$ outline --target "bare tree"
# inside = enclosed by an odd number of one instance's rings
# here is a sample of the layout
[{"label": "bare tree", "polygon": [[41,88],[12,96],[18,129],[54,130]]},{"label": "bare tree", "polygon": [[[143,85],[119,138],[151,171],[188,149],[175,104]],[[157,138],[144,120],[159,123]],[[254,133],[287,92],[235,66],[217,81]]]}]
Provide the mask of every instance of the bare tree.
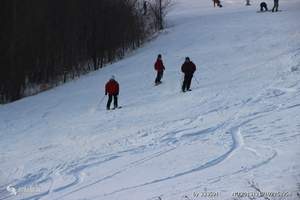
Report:
[{"label": "bare tree", "polygon": [[172,0],[152,0],[150,3],[150,8],[152,12],[155,19],[156,28],[159,30],[165,29],[164,28],[164,19],[166,15],[169,10],[169,9],[173,4]]}]

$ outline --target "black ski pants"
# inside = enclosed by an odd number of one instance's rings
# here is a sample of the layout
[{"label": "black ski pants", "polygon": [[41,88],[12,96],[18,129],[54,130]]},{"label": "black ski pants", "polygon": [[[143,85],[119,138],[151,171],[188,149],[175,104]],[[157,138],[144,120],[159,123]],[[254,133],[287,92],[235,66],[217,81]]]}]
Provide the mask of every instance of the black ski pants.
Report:
[{"label": "black ski pants", "polygon": [[110,109],[110,104],[111,106],[112,99],[114,99],[114,108],[117,108],[118,106],[118,95],[113,95],[109,94],[107,105],[107,109]]},{"label": "black ski pants", "polygon": [[277,12],[278,11],[279,3],[279,1],[278,0],[274,0],[274,5],[272,11],[273,13],[274,11]]},{"label": "black ski pants", "polygon": [[163,71],[157,71],[157,75],[155,81],[155,83],[160,83],[161,81],[162,76],[163,78]]},{"label": "black ski pants", "polygon": [[182,86],[182,91],[185,92],[185,91],[190,89],[192,77],[193,77],[193,74],[185,74],[184,76],[184,80]]}]

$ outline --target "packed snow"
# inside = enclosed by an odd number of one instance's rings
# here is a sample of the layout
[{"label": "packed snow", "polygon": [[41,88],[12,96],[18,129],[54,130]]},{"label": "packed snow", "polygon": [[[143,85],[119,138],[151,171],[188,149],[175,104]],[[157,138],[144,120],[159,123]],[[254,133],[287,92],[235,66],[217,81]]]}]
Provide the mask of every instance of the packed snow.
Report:
[{"label": "packed snow", "polygon": [[[25,98],[16,102],[0,106],[0,200],[30,199],[53,200],[179,200],[218,199],[222,200],[249,199],[253,196],[257,199],[295,200],[300,198],[300,6],[299,0],[283,0],[279,1],[281,12],[257,13],[260,1],[251,1],[252,6],[245,6],[244,0],[223,0],[223,8],[214,8],[211,0],[177,0],[167,16],[167,28],[141,48],[133,52],[124,59],[72,82],[32,97]],[[120,84],[119,104],[124,108],[112,111],[105,110],[106,99],[100,102],[104,94],[104,85],[112,74]],[[192,84],[192,92],[181,93],[182,74],[180,68],[187,55],[198,66]],[[153,66],[158,53],[162,54],[166,69],[161,85],[154,86],[155,73]],[[270,8],[274,3],[270,0],[266,0]]]}]

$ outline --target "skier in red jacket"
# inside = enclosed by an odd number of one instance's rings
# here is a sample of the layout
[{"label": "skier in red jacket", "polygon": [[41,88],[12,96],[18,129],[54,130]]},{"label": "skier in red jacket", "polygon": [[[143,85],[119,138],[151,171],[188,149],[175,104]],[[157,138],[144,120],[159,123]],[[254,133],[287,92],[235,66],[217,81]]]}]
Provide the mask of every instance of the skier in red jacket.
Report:
[{"label": "skier in red jacket", "polygon": [[114,109],[118,108],[118,103],[119,87],[119,83],[116,81],[114,76],[112,76],[110,80],[106,83],[105,88],[105,95],[107,95],[109,96],[107,104],[107,110],[110,110],[110,106],[113,98],[114,100],[114,106],[113,110]]},{"label": "skier in red jacket", "polygon": [[196,70],[196,66],[192,61],[191,62],[189,57],[186,57],[184,62],[181,68],[181,70],[184,74],[184,79],[182,87],[182,92],[189,91],[191,91],[190,87],[192,78],[194,73]]},{"label": "skier in red jacket", "polygon": [[156,61],[154,65],[154,69],[157,71],[157,75],[155,80],[155,84],[157,85],[161,83],[161,78],[163,77],[163,73],[165,69],[162,59],[162,58],[161,54],[159,54]]}]

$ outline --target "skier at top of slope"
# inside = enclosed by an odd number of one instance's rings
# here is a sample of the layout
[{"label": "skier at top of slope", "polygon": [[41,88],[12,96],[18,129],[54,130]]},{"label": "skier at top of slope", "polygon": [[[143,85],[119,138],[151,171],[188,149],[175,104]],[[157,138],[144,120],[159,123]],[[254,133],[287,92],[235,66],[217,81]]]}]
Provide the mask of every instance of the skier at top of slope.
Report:
[{"label": "skier at top of slope", "polygon": [[220,0],[213,0],[214,8],[216,5],[221,8],[222,6]]},{"label": "skier at top of slope", "polygon": [[194,73],[196,70],[196,66],[192,61],[191,62],[189,57],[187,57],[186,56],[185,61],[182,65],[181,70],[184,74],[184,80],[182,86],[182,92],[189,91],[191,91],[190,87],[192,78]]}]

